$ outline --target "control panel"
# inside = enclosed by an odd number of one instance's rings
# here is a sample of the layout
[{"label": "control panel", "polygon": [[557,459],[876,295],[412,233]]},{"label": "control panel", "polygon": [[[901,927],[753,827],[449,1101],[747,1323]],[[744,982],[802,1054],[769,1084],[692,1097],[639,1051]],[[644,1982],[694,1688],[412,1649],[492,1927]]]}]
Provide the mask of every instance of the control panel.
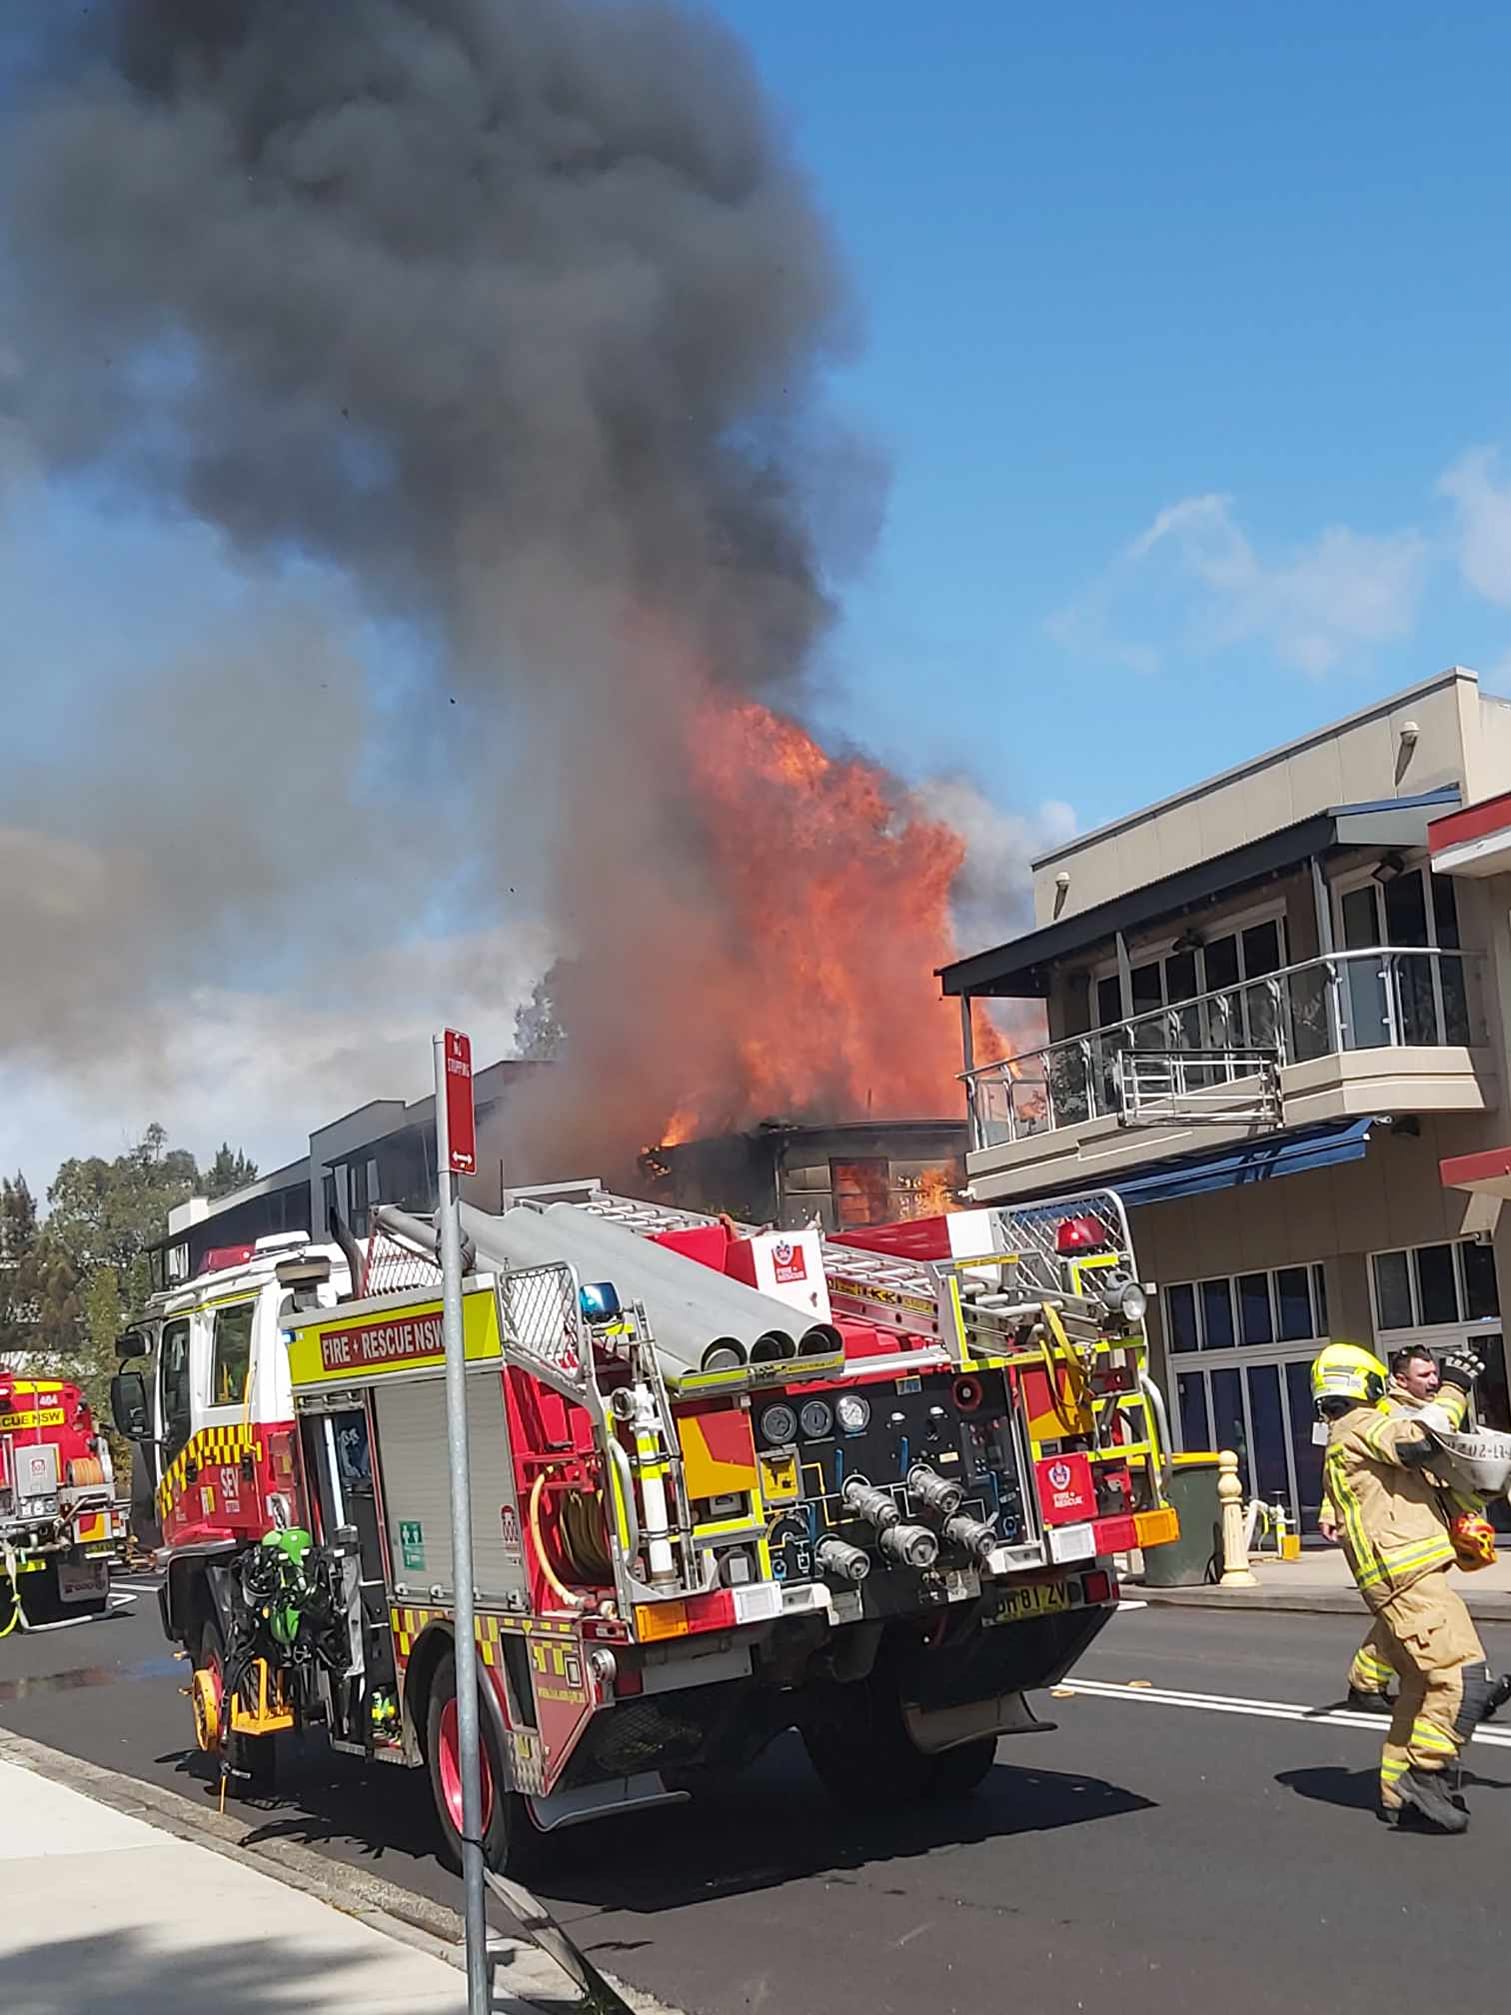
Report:
[{"label": "control panel", "polygon": [[874,1570],[966,1568],[1000,1546],[1021,1544],[1027,1533],[1024,1478],[1003,1371],[974,1374],[929,1373],[776,1396],[756,1402],[752,1415],[774,1574],[781,1580],[824,1580],[838,1587],[862,1583]]}]

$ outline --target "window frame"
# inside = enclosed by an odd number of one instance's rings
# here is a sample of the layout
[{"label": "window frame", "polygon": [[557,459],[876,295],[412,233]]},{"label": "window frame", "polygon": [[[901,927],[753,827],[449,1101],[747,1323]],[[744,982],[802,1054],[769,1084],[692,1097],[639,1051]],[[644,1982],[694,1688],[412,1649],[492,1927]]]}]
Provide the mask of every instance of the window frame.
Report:
[{"label": "window frame", "polygon": [[[257,1315],[260,1297],[256,1293],[249,1295],[240,1295],[212,1305],[205,1310],[209,1325],[205,1356],[205,1405],[207,1414],[238,1415],[245,1413],[250,1405],[255,1372]],[[244,1309],[248,1312],[246,1336],[246,1367],[241,1392],[236,1398],[224,1400],[217,1398],[218,1377],[222,1320]]]}]

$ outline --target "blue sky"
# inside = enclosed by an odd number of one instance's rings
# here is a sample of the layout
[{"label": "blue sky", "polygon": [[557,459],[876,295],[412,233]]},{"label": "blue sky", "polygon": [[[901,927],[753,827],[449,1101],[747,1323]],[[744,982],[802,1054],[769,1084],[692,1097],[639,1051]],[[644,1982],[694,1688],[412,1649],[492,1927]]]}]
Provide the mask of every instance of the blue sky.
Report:
[{"label": "blue sky", "polygon": [[[1503,141],[1511,14],[1487,9],[1332,9],[1090,4],[1062,10],[966,0],[928,10],[889,0],[714,0],[751,51],[847,254],[865,324],[864,347],[831,386],[841,418],[875,443],[893,472],[884,525],[830,647],[817,725],[869,748],[910,778],[966,770],[998,806],[1047,832],[1039,807],[1060,802],[1089,827],[1457,661],[1511,691],[1511,156]],[[90,732],[91,689],[116,688],[246,607],[250,581],[200,527],[150,518],[125,496],[30,485],[14,493],[0,546],[0,689],[27,702],[10,716],[13,756],[47,755]],[[156,1110],[208,1152],[225,1129],[274,1159],[293,1108],[329,1107],[330,1055],[346,1055],[343,1015],[314,1012],[295,1087],[267,1075],[269,1004],[214,998],[196,1022],[205,1060],[196,1080],[116,1096],[106,1114],[121,1143]],[[99,1115],[93,1088],[6,1082],[0,1160],[43,1169]],[[351,611],[356,648],[389,688],[403,683],[402,648]],[[409,1024],[397,1006],[348,1072],[397,1055]],[[0,503],[4,503],[6,344],[0,327]]]},{"label": "blue sky", "polygon": [[[851,258],[868,325],[867,353],[842,381],[842,400],[892,458],[887,529],[835,648],[850,694],[833,712],[904,767],[966,760],[1003,802],[1068,799],[1084,825],[1108,817],[1457,660],[1510,686],[1511,467],[1461,470],[1458,501],[1439,486],[1465,455],[1511,440],[1511,265],[1505,256],[1511,163],[1503,142],[1511,15],[1486,9],[1146,6],[1009,7],[973,0],[927,11],[897,0],[720,0],[784,108]],[[1174,512],[1145,555],[1118,557]]]}]

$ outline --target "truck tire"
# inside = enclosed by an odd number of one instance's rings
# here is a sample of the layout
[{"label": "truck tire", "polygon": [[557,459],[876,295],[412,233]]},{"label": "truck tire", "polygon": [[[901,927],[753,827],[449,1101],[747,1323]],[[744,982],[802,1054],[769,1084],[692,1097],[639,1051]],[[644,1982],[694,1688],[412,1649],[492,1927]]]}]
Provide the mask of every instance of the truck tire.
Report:
[{"label": "truck tire", "polygon": [[[221,1753],[231,1772],[228,1782],[228,1796],[265,1797],[272,1793],[276,1776],[276,1737],[272,1735],[247,1736],[228,1732],[222,1735]],[[202,1620],[194,1662],[196,1668],[214,1671],[223,1680],[225,1668],[225,1646],[220,1626],[212,1616]],[[229,1705],[223,1698],[223,1713],[229,1717]]]},{"label": "truck tire", "polygon": [[864,1680],[841,1687],[835,1708],[803,1726],[802,1738],[816,1773],[838,1805],[855,1812],[874,1812],[902,1808],[924,1801],[965,1797],[975,1790],[994,1764],[996,1740],[989,1737],[934,1756],[917,1750],[908,1732],[895,1679],[883,1668]]},{"label": "truck tire", "polygon": [[[526,1879],[541,1863],[544,1841],[520,1795],[502,1789],[505,1779],[501,1745],[495,1719],[480,1694],[484,1682],[480,1676],[479,1712],[481,1741],[484,1860],[490,1869],[515,1879]],[[438,1662],[429,1688],[425,1722],[427,1767],[442,1840],[443,1859],[454,1874],[461,1868],[461,1791],[457,1736],[455,1659],[449,1650]]]}]

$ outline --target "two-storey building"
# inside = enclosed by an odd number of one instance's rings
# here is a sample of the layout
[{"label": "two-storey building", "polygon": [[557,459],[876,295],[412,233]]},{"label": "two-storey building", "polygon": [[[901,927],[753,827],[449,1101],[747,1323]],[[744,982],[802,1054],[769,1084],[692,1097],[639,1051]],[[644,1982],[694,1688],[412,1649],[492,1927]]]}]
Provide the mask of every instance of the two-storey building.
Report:
[{"label": "two-storey building", "polygon": [[[943,969],[944,991],[961,999],[971,1136],[967,1170],[973,1197],[987,1203],[1107,1185],[1127,1204],[1144,1271],[1160,1283],[1154,1321],[1183,1444],[1237,1447],[1251,1487],[1315,1520],[1321,1480],[1307,1382],[1310,1359],[1327,1336],[1372,1341],[1383,1351],[1420,1339],[1438,1347],[1472,1334],[1492,1361],[1481,1401],[1486,1419],[1511,1427],[1499,1311],[1511,1294],[1511,1212],[1502,1222],[1493,1155],[1511,1136],[1505,1101],[1511,1046],[1511,847],[1497,854],[1479,804],[1511,789],[1511,704],[1481,693],[1474,673],[1459,668],[1067,844],[1034,864],[1035,930]],[[973,1066],[971,1001],[1041,1000],[1048,1040],[1005,1064]]]}]

